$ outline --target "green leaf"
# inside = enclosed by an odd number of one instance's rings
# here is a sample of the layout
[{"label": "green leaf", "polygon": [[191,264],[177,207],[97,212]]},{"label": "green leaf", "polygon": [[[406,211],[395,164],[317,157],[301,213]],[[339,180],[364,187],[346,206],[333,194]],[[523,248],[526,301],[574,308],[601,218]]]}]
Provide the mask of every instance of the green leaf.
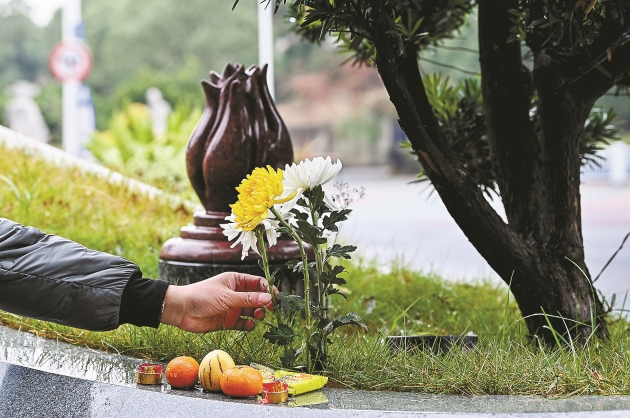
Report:
[{"label": "green leaf", "polygon": [[324,270],[319,278],[321,282],[327,285],[332,284],[343,284],[338,282],[335,282],[335,280],[343,280],[345,285],[345,280],[337,277],[340,274],[346,271],[344,267],[339,265],[333,267],[332,270],[327,264],[325,272]]},{"label": "green leaf", "polygon": [[324,39],[324,37],[328,32],[334,21],[331,15],[323,22],[320,34],[320,41]]},{"label": "green leaf", "polygon": [[361,318],[357,313],[351,312],[345,315],[341,316],[334,319],[324,327],[323,331],[326,336],[333,332],[336,329],[342,326],[350,325],[354,325],[358,326],[367,331],[366,325],[361,322]]},{"label": "green leaf", "polygon": [[283,309],[291,313],[303,311],[305,307],[304,305],[304,301],[303,297],[296,295],[291,295],[283,292],[279,292],[276,297],[281,304]]},{"label": "green leaf", "polygon": [[294,208],[290,212],[294,214],[296,217],[298,219],[306,221],[308,218],[308,213],[306,213]]},{"label": "green leaf", "polygon": [[348,245],[342,246],[338,244],[334,244],[334,245],[326,250],[326,258],[335,257],[340,258],[349,259],[352,257],[347,253],[354,252],[357,248],[356,246]]},{"label": "green leaf", "polygon": [[294,272],[303,270],[302,269],[302,262],[297,260],[291,260],[286,263],[286,266]]},{"label": "green leaf", "polygon": [[349,46],[350,49],[355,49],[360,45],[364,38],[362,35],[356,35],[352,40]]},{"label": "green leaf", "polygon": [[413,35],[416,34],[416,33],[419,29],[421,25],[424,20],[424,17],[423,17],[419,19],[418,19],[411,31],[412,36]]},{"label": "green leaf", "polygon": [[308,243],[312,245],[315,245],[327,243],[327,239],[322,237],[320,228],[314,226],[303,220],[297,220],[297,229],[301,234],[303,241]]},{"label": "green leaf", "polygon": [[303,27],[309,26],[311,24],[317,21],[322,21],[326,19],[329,13],[315,10],[311,10],[308,14],[303,22],[302,22],[300,26]]},{"label": "green leaf", "polygon": [[326,361],[325,348],[326,336],[320,331],[315,331],[311,336],[309,340],[309,345],[313,358],[318,357],[320,361]]},{"label": "green leaf", "polygon": [[312,207],[317,210],[324,205],[324,197],[325,195],[321,185],[305,192],[305,196],[309,199],[309,202]]},{"label": "green leaf", "polygon": [[323,330],[328,324],[332,322],[333,321],[328,318],[322,318],[318,323],[317,327],[319,328],[317,329]]},{"label": "green leaf", "polygon": [[281,363],[283,367],[288,368],[292,368],[297,357],[297,350],[290,348],[285,348],[281,357]]},{"label": "green leaf", "polygon": [[612,76],[607,70],[597,63],[595,63],[594,62],[593,67],[598,70],[608,78],[612,78]]},{"label": "green leaf", "polygon": [[335,277],[328,283],[331,285],[337,285],[342,286],[348,283],[347,282],[344,278],[339,277]]},{"label": "green leaf", "polygon": [[343,297],[343,298],[347,300],[347,298],[346,294],[345,294],[338,289],[331,287],[330,287],[326,289],[325,294],[330,296],[331,295],[339,295]]},{"label": "green leaf", "polygon": [[353,210],[347,209],[343,209],[345,210],[331,212],[330,215],[325,215],[322,219],[324,229],[334,232],[338,232],[338,228],[336,224],[343,221],[347,220],[348,216]]},{"label": "green leaf", "polygon": [[291,344],[293,342],[294,338],[298,336],[287,324],[281,324],[278,326],[269,325],[269,329],[263,336],[263,338],[267,339],[270,343],[279,345],[284,346]]}]

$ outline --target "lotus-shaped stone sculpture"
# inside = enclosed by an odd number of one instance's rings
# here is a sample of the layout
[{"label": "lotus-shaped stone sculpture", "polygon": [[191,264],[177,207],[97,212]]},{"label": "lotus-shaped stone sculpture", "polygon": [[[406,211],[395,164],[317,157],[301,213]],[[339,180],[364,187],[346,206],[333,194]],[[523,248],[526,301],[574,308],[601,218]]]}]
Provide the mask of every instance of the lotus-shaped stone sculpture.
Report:
[{"label": "lotus-shaped stone sculpture", "polygon": [[[261,274],[254,251],[250,251],[250,255],[242,262],[240,248],[231,248],[231,244],[223,234],[220,225],[230,213],[229,205],[237,201],[236,188],[244,177],[256,167],[270,166],[281,169],[293,162],[293,150],[289,134],[276,108],[267,86],[267,67],[250,67],[246,69],[240,64],[227,64],[221,75],[210,71],[210,81],[201,81],[206,99],[204,112],[189,140],[186,156],[187,171],[192,185],[205,209],[194,214],[194,225],[181,227],[180,237],[168,240],[161,249],[159,270],[160,278],[183,284],[199,281],[223,271],[239,271],[252,274]],[[279,267],[286,261],[300,257],[299,247],[292,241],[286,240],[271,248],[269,252],[270,261]]]}]

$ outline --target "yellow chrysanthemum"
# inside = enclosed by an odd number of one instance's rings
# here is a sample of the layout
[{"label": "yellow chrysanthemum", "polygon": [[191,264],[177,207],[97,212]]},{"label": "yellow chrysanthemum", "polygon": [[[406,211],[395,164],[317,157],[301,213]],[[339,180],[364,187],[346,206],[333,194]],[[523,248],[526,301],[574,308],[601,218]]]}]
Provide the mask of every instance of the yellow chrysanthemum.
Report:
[{"label": "yellow chrysanthemum", "polygon": [[236,189],[239,193],[238,200],[235,204],[230,205],[238,228],[245,232],[253,230],[257,225],[268,217],[269,210],[273,205],[284,203],[292,199],[295,195],[295,193],[284,198],[278,198],[282,195],[283,189],[283,173],[282,169],[274,170],[270,165],[265,168],[257,168],[250,174],[246,177]]}]

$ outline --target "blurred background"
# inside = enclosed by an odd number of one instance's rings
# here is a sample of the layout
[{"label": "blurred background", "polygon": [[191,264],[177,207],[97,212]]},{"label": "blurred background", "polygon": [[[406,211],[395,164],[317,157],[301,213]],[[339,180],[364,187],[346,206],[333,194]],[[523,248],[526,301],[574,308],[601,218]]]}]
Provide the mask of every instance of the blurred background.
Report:
[{"label": "blurred background", "polygon": [[[83,0],[81,34],[93,54],[93,66],[81,92],[87,136],[86,156],[109,167],[169,191],[195,200],[185,173],[184,152],[186,142],[200,115],[205,101],[199,81],[208,78],[209,70],[220,72],[226,63],[240,62],[246,66],[258,64],[258,2],[242,0],[233,12],[231,1],[188,0],[184,3],[171,0]],[[329,40],[318,47],[301,41],[291,31],[286,10],[280,10],[273,18],[276,103],[294,141],[295,159],[325,154],[341,159],[345,167],[341,179],[352,187],[365,188],[365,197],[355,202],[355,213],[342,232],[342,239],[361,245],[363,257],[385,263],[397,260],[416,268],[436,271],[454,280],[496,276],[465,238],[427,183],[415,183],[420,165],[400,145],[406,140],[396,122],[396,115],[375,69],[343,64],[346,59]],[[30,109],[32,119],[41,119],[36,132],[23,132],[59,148],[62,143],[62,84],[51,75],[49,64],[50,51],[62,38],[61,6],[71,0],[0,0],[0,125],[19,128],[16,108]],[[610,92],[597,105],[604,113],[613,106],[617,115],[614,124],[621,139],[618,151],[602,149],[600,164],[586,167],[583,174],[584,228],[587,260],[594,274],[600,271],[630,229],[630,156],[626,143],[630,143],[630,98]],[[421,62],[424,75],[439,72],[450,84],[479,74],[475,15],[455,38],[422,54]],[[630,248],[623,249],[599,281],[606,293],[624,293],[630,286]],[[501,203],[496,197],[493,203],[501,213]],[[392,202],[399,210],[392,216]],[[39,110],[32,110],[33,101]]]}]

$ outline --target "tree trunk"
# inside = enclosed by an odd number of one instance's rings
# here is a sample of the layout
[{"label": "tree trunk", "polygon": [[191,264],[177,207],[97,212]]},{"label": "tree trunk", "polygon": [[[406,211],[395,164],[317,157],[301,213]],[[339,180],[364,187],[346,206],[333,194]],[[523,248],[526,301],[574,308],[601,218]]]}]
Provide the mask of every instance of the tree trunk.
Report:
[{"label": "tree trunk", "polygon": [[[568,337],[589,337],[593,331],[600,337],[607,336],[604,308],[594,290],[585,264],[581,231],[579,138],[593,102],[582,98],[556,74],[542,65],[533,79],[522,64],[519,44],[505,44],[510,23],[505,3],[483,0],[479,2],[480,55],[482,70],[482,83],[489,139],[497,159],[497,178],[508,219],[507,225],[494,211],[475,182],[459,165],[444,145],[439,126],[424,94],[424,87],[411,51],[402,57],[398,55],[396,38],[388,34],[388,24],[382,2],[374,0],[375,22],[376,66],[400,118],[400,123],[428,176],[449,212],[470,241],[491,266],[510,287],[525,319],[531,336],[553,345],[558,334]],[[529,102],[534,81],[539,91],[543,133],[541,139],[535,134],[529,118]]]},{"label": "tree trunk", "polygon": [[[546,341],[555,341],[549,326],[562,334],[574,336],[589,336],[593,327],[598,336],[605,337],[607,333],[603,306],[593,287],[584,259],[584,250],[581,230],[580,175],[579,143],[584,124],[594,103],[571,89],[568,82],[562,78],[553,60],[542,52],[538,54],[533,80],[529,71],[523,66],[519,42],[506,43],[512,25],[507,5],[483,0],[479,4],[479,39],[483,97],[489,138],[496,158],[496,173],[510,228],[537,250],[527,265],[536,265],[536,271],[527,272],[522,268],[516,268],[512,276],[500,275],[511,287],[532,336],[540,336]],[[535,134],[529,115],[531,97],[534,86],[539,93],[538,110],[542,124],[542,139]]]}]

